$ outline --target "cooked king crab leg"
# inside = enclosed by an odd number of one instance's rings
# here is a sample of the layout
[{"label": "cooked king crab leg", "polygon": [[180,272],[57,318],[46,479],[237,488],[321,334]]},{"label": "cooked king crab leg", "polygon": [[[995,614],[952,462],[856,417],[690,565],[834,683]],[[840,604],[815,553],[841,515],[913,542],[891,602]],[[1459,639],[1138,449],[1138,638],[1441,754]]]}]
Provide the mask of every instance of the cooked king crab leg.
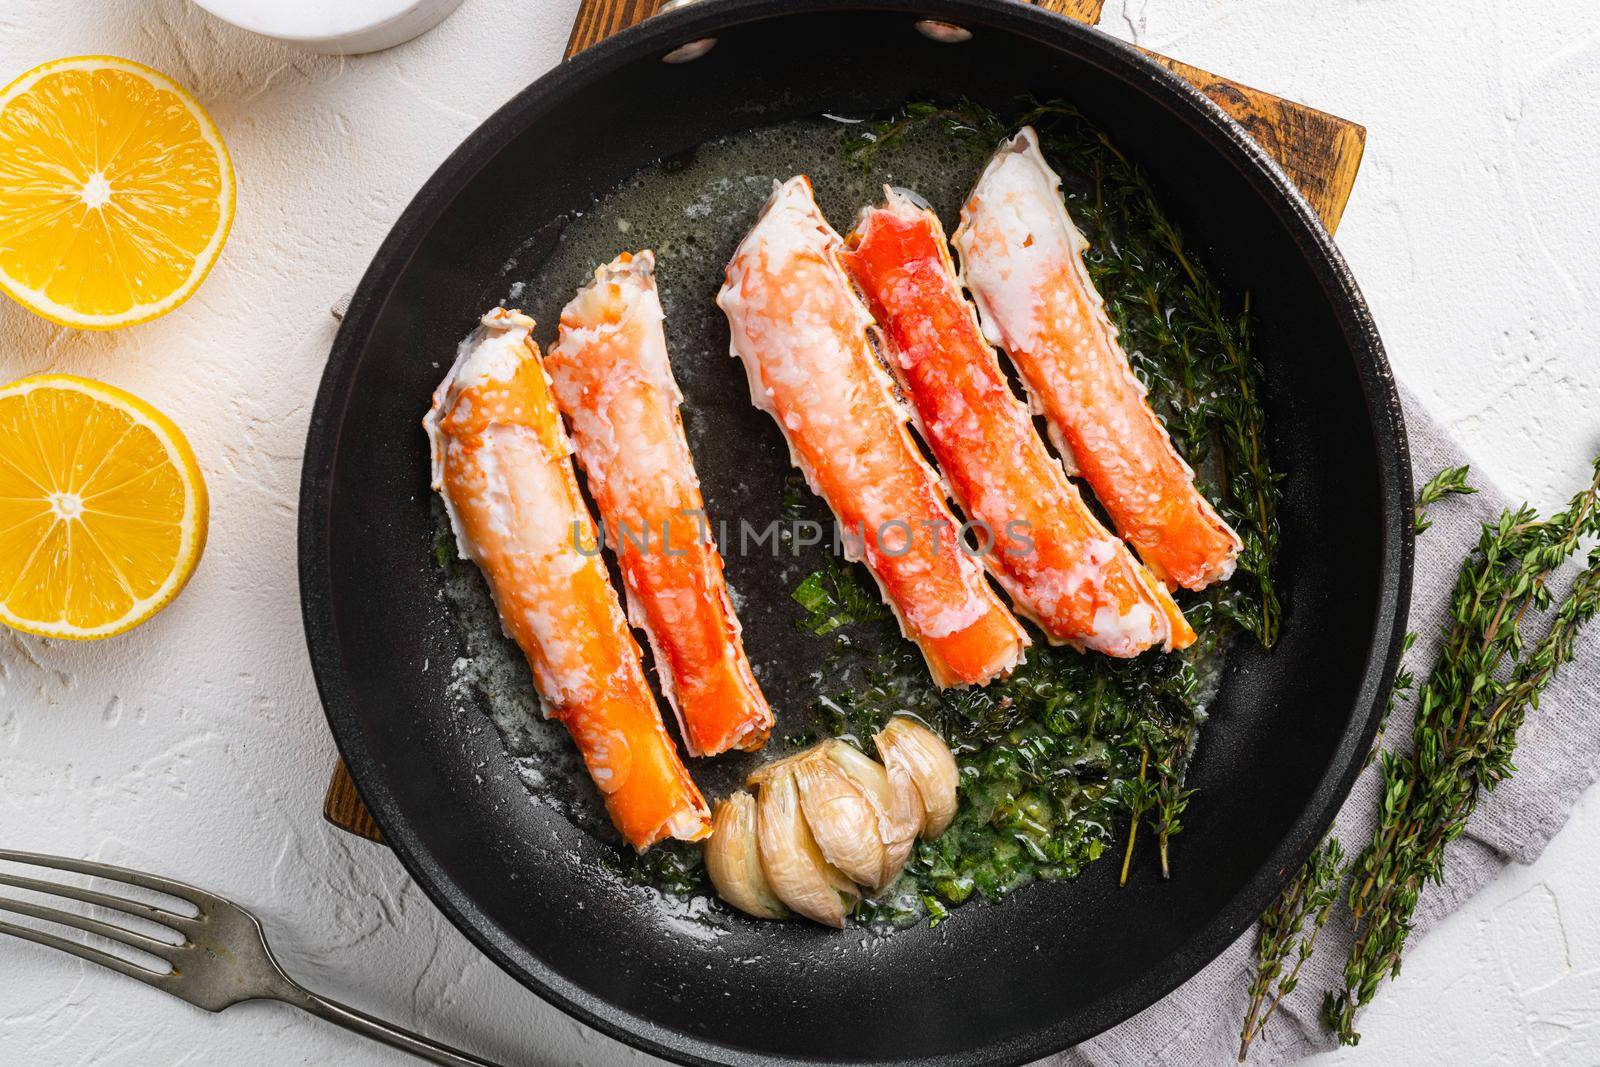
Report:
[{"label": "cooked king crab leg", "polygon": [[1197,590],[1231,575],[1241,543],[1195,486],[1193,471],[1177,453],[1133,373],[1083,261],[1086,242],[1064,209],[1059,180],[1042,156],[1034,129],[1026,127],[1002,144],[988,164],[962,210],[962,223],[954,237],[965,282],[979,305],[985,336],[1008,351],[1063,456],[1083,475],[1121,533],[1149,567],[1170,584]]},{"label": "cooked king crab leg", "polygon": [[754,402],[773,416],[788,439],[792,459],[839,519],[846,553],[864,560],[907,636],[918,644],[938,685],[983,684],[1011,670],[1020,660],[1029,639],[986,582],[981,565],[964,551],[937,477],[908,435],[905,410],[893,396],[891,381],[875,355],[868,331],[872,321],[838,259],[842,241],[816,207],[808,179],[799,175],[778,186],[730,262],[718,302],[730,322],[733,352],[745,362]]},{"label": "cooked king crab leg", "polygon": [[1054,640],[1120,657],[1130,657],[1158,644],[1168,649],[1190,645],[1195,636],[1170,594],[1094,516],[1061,466],[1040,440],[1026,407],[1013,394],[954,273],[944,233],[937,216],[897,191],[887,190],[885,205],[863,210],[842,258],[884,331],[891,362],[916,415],[916,423],[967,516],[992,530],[996,546],[983,557],[1019,612],[1034,620]]},{"label": "cooked king crab leg", "polygon": [[478,564],[488,581],[504,627],[526,654],[546,713],[567,726],[618,830],[640,852],[665,837],[696,841],[710,833],[709,809],[679,758],[645,678],[638,650],[597,550],[595,530],[571,466],[570,451],[531,333],[532,318],[496,307],[461,348],[457,360],[436,391],[424,424],[431,441],[433,486],[443,496],[462,555]]},{"label": "cooked king crab leg", "polygon": [[669,360],[651,251],[624,254],[596,271],[594,277],[563,310],[558,340],[544,360],[610,544],[619,558],[631,620],[644,631],[654,651],[663,689],[676,712],[689,754],[709,757],[730,749],[758,750],[770,731],[774,718],[752,673],[740,638],[740,625],[726,591],[722,560],[714,543],[678,409],[682,401]]}]

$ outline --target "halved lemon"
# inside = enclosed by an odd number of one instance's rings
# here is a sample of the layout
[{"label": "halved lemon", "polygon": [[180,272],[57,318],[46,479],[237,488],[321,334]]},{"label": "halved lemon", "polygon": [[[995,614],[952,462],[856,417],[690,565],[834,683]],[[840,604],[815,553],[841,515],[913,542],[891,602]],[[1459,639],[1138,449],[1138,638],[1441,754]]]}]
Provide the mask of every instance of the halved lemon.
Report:
[{"label": "halved lemon", "polygon": [[0,387],[0,622],[32,634],[88,640],[123,632],[155,615],[179,593],[197,565],[206,540],[209,498],[191,447],[175,424],[145,401],[106,384],[66,375],[40,375]]},{"label": "halved lemon", "polygon": [[0,289],[33,311],[62,325],[90,329],[110,329],[147,321],[174,309],[193,293],[216,261],[230,228],[236,203],[231,160],[213,122],[183,87],[142,64],[108,55],[60,59],[33,68],[0,90]]}]

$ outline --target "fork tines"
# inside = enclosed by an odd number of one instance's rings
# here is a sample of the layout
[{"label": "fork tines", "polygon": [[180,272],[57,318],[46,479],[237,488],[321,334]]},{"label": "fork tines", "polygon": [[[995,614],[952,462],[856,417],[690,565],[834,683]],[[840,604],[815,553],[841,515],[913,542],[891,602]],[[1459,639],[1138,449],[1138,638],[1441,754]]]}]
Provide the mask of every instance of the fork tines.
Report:
[{"label": "fork tines", "polygon": [[170,970],[163,972],[146,967],[110,952],[47,931],[0,920],[0,931],[44,946],[54,948],[165,989],[178,978],[173,957],[188,946],[205,921],[205,910],[218,899],[183,883],[106,864],[0,848],[0,861],[64,871],[134,886],[168,896],[195,908],[194,915],[88,888],[0,871],[0,885],[101,907],[119,914],[165,927],[184,937],[178,945],[101,919],[22,899],[0,895],[0,910],[59,925],[107,939],[165,962]]}]

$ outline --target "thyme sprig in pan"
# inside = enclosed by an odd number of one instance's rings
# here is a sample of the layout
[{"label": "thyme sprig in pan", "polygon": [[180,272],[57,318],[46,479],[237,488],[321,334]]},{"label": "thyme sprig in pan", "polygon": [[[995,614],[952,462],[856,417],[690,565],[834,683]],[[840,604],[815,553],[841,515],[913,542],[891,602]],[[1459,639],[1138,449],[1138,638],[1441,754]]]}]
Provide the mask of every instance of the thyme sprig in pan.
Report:
[{"label": "thyme sprig in pan", "polygon": [[1347,899],[1356,931],[1341,990],[1330,991],[1323,1004],[1323,1020],[1346,1045],[1360,1041],[1354,1025],[1357,1009],[1370,1002],[1384,979],[1398,974],[1420,894],[1428,881],[1443,882],[1445,846],[1461,835],[1483,792],[1511,775],[1518,729],[1555,673],[1572,658],[1577,631],[1600,610],[1600,549],[1594,550],[1561,601],[1544,636],[1530,647],[1521,629],[1527,614],[1547,611],[1553,598],[1547,582],[1552,572],[1577,552],[1581,538],[1600,533],[1600,461],[1591,482],[1562,513],[1543,520],[1528,506],[1503,513],[1498,522],[1485,525],[1476,548],[1463,567],[1454,591],[1450,630],[1418,699],[1411,753],[1382,755],[1384,787],[1379,821],[1370,843],[1353,864]]}]

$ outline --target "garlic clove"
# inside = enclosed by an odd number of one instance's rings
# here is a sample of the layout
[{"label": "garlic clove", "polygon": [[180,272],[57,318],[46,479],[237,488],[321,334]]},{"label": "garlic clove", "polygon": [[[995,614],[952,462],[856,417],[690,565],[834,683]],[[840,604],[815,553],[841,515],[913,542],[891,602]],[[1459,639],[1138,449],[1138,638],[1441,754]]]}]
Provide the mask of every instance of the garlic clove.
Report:
[{"label": "garlic clove", "polygon": [[852,881],[826,861],[809,828],[803,812],[792,764],[764,776],[757,804],[757,823],[761,866],[772,892],[793,911],[826,925],[843,928],[848,904],[859,893]]},{"label": "garlic clove", "polygon": [[927,817],[921,832],[924,838],[937,838],[949,825],[957,811],[958,770],[951,750],[936,733],[914,720],[904,716],[895,716],[876,737],[875,741],[892,785],[904,792],[906,778],[914,786]]},{"label": "garlic clove", "polygon": [[903,811],[914,811],[915,815],[911,822],[916,828],[915,836],[922,835],[927,823],[927,813],[919,791],[904,761],[889,761],[885,755],[885,771],[897,808]]},{"label": "garlic clove", "polygon": [[907,778],[907,788],[896,790],[883,766],[846,742],[831,740],[823,743],[820,750],[865,794],[875,810],[878,834],[884,848],[883,869],[877,879],[862,881],[876,893],[894,881],[908,860],[917,835],[922,828],[925,816],[921,800]]},{"label": "garlic clove", "polygon": [[714,810],[711,835],[706,844],[705,863],[712,882],[719,896],[730,905],[756,918],[779,919],[788,916],[788,911],[769,886],[761,864],[757,830],[757,803],[749,793],[739,791],[721,801]]},{"label": "garlic clove", "polygon": [[809,748],[798,753],[791,754],[761,765],[755,768],[747,777],[745,783],[747,788],[756,788],[762,785],[772,776],[806,758],[811,754],[813,750]]},{"label": "garlic clove", "polygon": [[878,812],[873,802],[819,747],[811,751],[809,757],[795,764],[793,772],[806,822],[823,856],[837,869],[854,881],[875,889],[879,888],[886,865],[884,844],[880,835]]}]

